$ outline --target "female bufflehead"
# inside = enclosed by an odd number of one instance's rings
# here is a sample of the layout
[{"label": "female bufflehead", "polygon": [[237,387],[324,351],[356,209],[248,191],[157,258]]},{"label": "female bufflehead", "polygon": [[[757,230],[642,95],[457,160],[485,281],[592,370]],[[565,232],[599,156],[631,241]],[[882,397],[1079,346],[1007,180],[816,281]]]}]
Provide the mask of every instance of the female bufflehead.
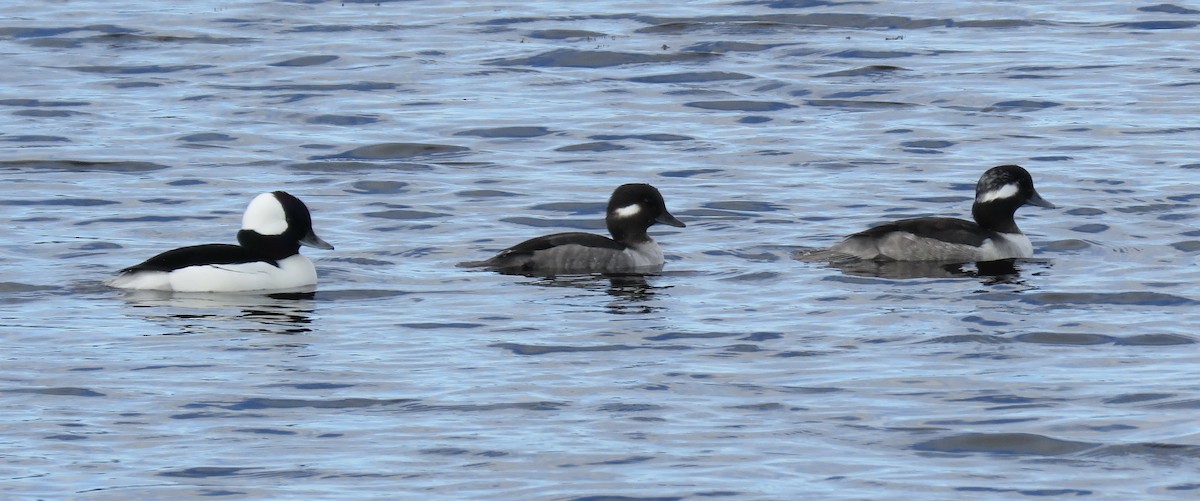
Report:
[{"label": "female bufflehead", "polygon": [[1016,165],[1004,165],[988,169],[978,181],[972,211],[975,222],[955,218],[927,217],[902,220],[884,224],[849,236],[842,242],[833,246],[829,251],[872,260],[972,262],[1031,257],[1034,252],[1030,240],[1019,230],[1014,220],[1015,211],[1025,203],[1050,208],[1056,207],[1041,197],[1034,188],[1031,176],[1024,168]]},{"label": "female bufflehead", "polygon": [[302,201],[283,191],[259,194],[246,208],[237,238],[240,245],[222,244],[208,244],[185,247],[163,252],[140,264],[123,269],[109,284],[117,288],[189,292],[226,292],[294,289],[315,285],[317,280],[315,268],[310,260],[298,253],[301,244],[327,250],[334,248],[313,232],[310,213]]},{"label": "female bufflehead", "polygon": [[550,274],[595,273],[652,273],[660,270],[665,262],[662,251],[656,242],[648,236],[647,229],[657,222],[677,227],[686,226],[670,214],[659,191],[649,184],[625,184],[615,189],[608,203],[605,222],[613,239],[596,234],[577,232],[560,233],[533,238],[504,250],[489,260],[463,264],[467,266],[482,266],[509,273]]}]

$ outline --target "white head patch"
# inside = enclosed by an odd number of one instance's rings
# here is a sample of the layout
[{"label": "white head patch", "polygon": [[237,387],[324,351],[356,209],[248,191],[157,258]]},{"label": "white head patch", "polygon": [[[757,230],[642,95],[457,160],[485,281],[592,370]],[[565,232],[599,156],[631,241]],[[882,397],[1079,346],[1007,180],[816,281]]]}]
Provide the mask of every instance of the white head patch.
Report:
[{"label": "white head patch", "polygon": [[288,227],[284,209],[273,193],[263,193],[254,198],[248,206],[243,216],[242,229],[254,231],[263,235],[281,235]]},{"label": "white head patch", "polygon": [[618,217],[623,218],[631,217],[641,212],[642,208],[640,204],[635,203],[624,207],[619,208],[614,211],[614,215]]},{"label": "white head patch", "polygon": [[1010,183],[993,190],[979,194],[976,199],[976,202],[980,203],[984,203],[1000,199],[1010,198],[1019,192],[1019,186],[1015,183]]}]

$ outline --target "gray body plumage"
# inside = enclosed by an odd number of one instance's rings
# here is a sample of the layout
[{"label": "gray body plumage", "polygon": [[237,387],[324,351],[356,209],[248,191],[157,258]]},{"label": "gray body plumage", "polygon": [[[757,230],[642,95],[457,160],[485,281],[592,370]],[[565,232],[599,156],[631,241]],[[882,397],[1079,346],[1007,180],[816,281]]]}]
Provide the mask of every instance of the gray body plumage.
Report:
[{"label": "gray body plumage", "polygon": [[[506,250],[486,262],[485,266],[502,271],[523,273],[527,272],[550,271],[560,274],[587,273],[650,273],[661,271],[664,263],[664,256],[658,244],[651,239],[631,245],[624,245],[599,235],[584,233],[566,233],[546,236]],[[530,249],[542,241],[549,244],[536,249]]]}]

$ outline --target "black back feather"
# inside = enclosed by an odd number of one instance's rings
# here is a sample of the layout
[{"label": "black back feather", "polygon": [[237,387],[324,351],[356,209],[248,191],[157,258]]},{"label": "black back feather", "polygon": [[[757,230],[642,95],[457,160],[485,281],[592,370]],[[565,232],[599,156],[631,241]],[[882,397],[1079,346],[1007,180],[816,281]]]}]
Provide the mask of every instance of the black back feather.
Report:
[{"label": "black back feather", "polygon": [[897,231],[910,233],[920,237],[932,238],[950,243],[974,246],[981,246],[991,233],[983,229],[976,223],[956,218],[938,217],[907,219],[886,223],[855,234],[850,237],[882,238],[886,234]]},{"label": "black back feather", "polygon": [[524,241],[501,252],[496,258],[520,255],[531,255],[535,252],[559,246],[575,244],[586,247],[610,249],[623,252],[626,246],[612,239],[596,234],[581,232],[567,232],[537,237]]},{"label": "black back feather", "polygon": [[250,251],[240,245],[222,244],[205,244],[174,249],[159,254],[139,264],[121,270],[122,273],[141,271],[159,271],[168,272],[192,266],[211,264],[221,265],[226,264],[235,264],[259,261],[265,261],[277,266],[276,261]]}]

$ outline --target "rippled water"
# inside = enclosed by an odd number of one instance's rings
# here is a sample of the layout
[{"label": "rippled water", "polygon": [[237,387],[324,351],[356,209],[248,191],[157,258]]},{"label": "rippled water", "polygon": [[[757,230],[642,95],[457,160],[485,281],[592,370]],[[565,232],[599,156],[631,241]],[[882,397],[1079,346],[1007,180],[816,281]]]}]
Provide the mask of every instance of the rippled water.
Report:
[{"label": "rippled water", "polygon": [[[1191,498],[1200,487],[1198,312],[1197,162],[1200,10],[1183,5],[1127,2],[911,3],[780,1],[647,3],[303,2],[112,4],[92,1],[12,3],[0,7],[0,50],[7,70],[0,82],[0,221],[6,229],[1,243],[0,492],[10,498],[264,498],[687,499],[923,498]],[[309,203],[319,234],[338,249],[305,252],[317,262],[322,284],[313,295],[173,295],[113,291],[100,284],[117,270],[175,245],[233,241],[242,210],[253,194],[283,188]],[[883,220],[918,215],[966,216],[977,175],[1002,162],[1023,164],[1057,210],[1026,207],[1017,216],[1038,254],[1009,268],[841,269],[792,257]],[[661,276],[516,278],[454,267],[539,233],[602,229],[603,203],[622,182],[653,182],[687,228],[654,229],[670,260]]]}]

